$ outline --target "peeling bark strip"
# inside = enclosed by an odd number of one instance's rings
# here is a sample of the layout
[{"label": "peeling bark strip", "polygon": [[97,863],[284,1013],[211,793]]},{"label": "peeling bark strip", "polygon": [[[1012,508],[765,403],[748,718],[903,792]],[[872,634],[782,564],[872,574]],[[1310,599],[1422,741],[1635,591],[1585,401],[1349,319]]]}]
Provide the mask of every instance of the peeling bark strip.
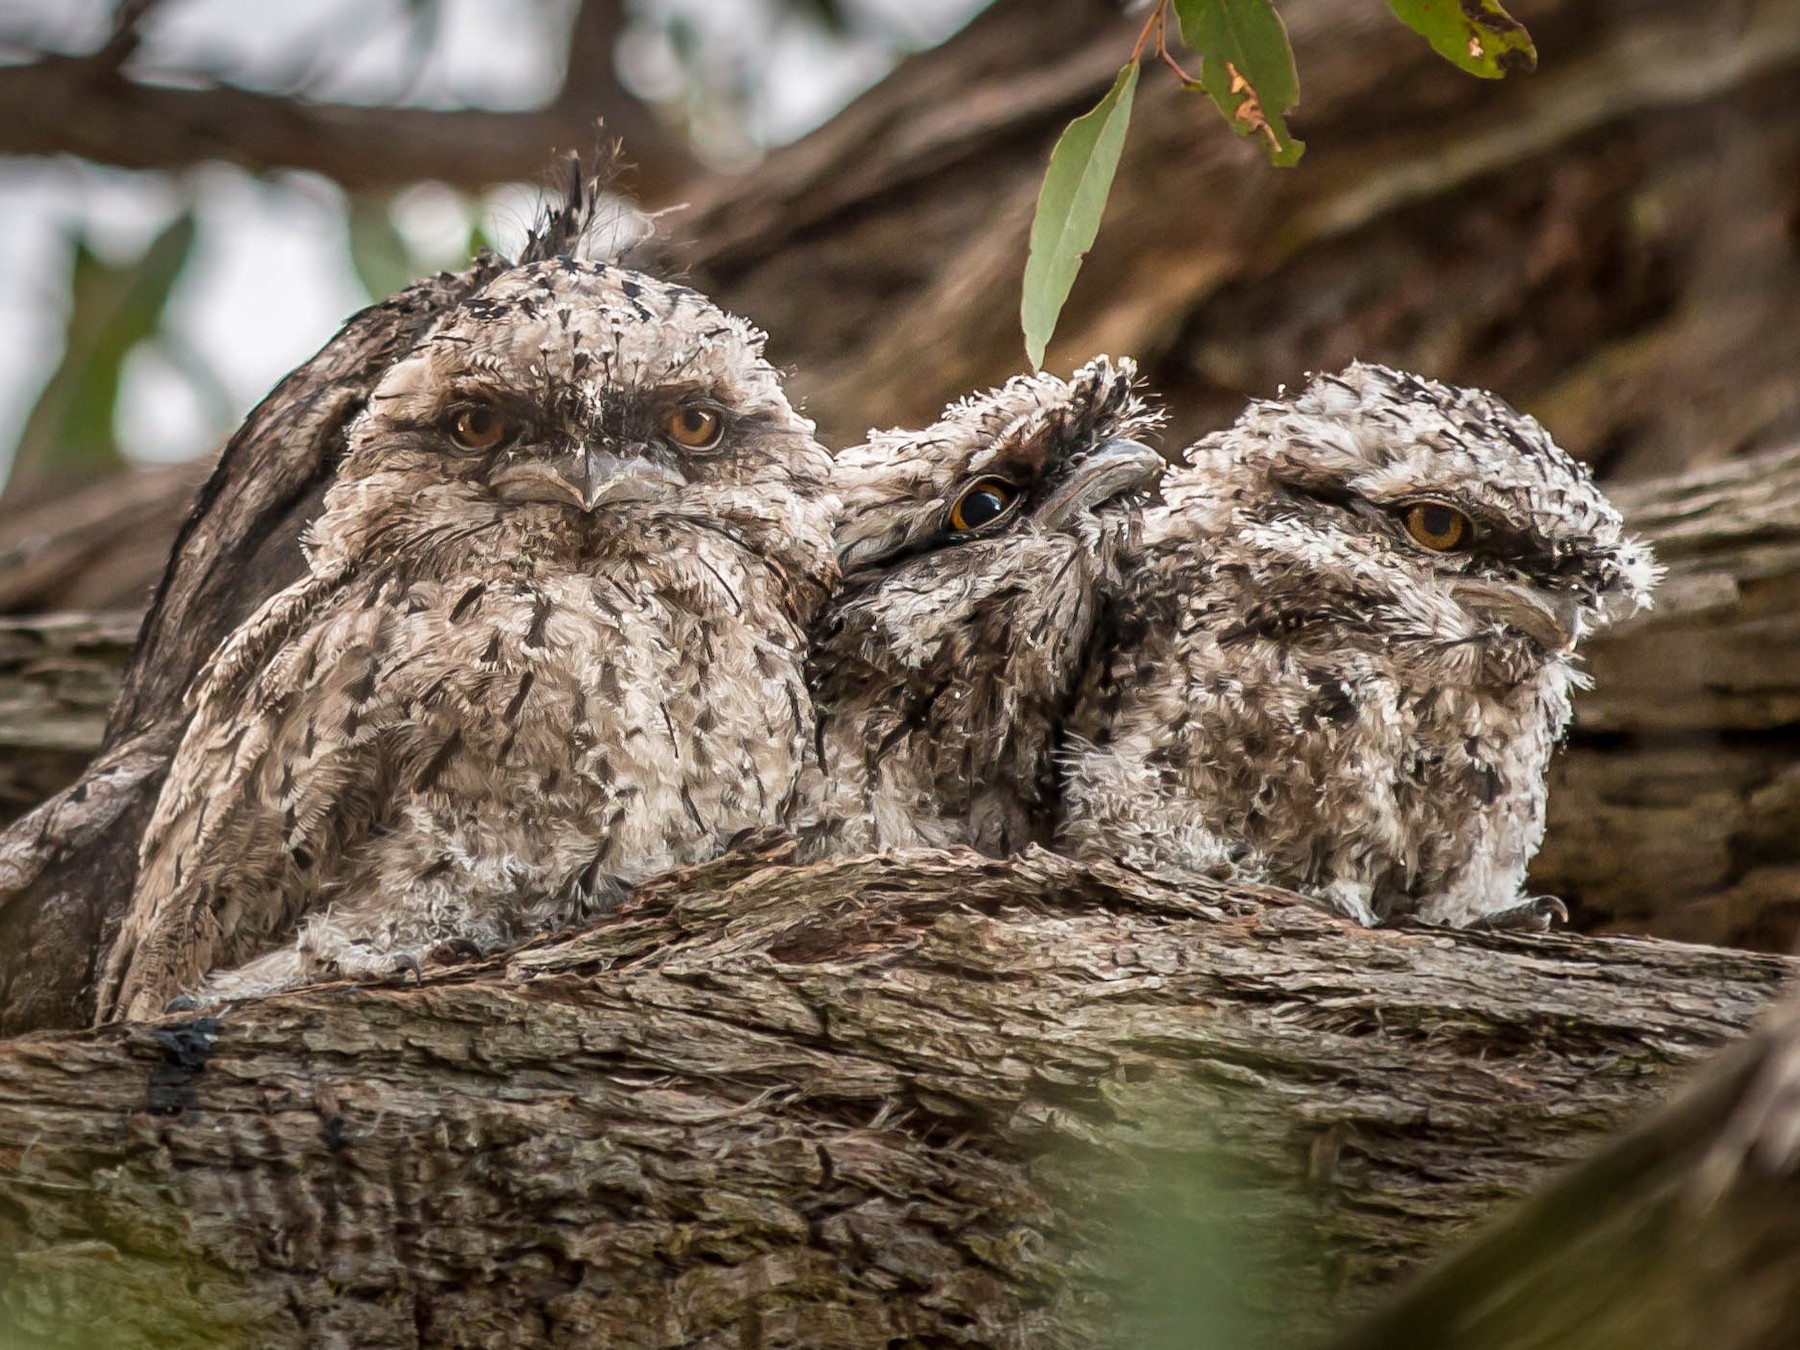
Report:
[{"label": "peeling bark strip", "polygon": [[21,1335],[141,1343],[689,1346],[1097,1346],[1141,1294],[1131,1281],[1164,1236],[1133,1222],[1199,1156],[1227,1189],[1237,1286],[1262,1293],[1280,1331],[1314,1331],[1667,1092],[1684,1064],[1744,1029],[1795,967],[1785,959],[1633,941],[1356,931],[1310,909],[1212,887],[1188,897],[1114,868],[1083,868],[1038,851],[1009,864],[951,852],[793,867],[773,848],[653,882],[606,927],[398,988],[317,987],[193,1018],[0,1042],[0,1319]]}]

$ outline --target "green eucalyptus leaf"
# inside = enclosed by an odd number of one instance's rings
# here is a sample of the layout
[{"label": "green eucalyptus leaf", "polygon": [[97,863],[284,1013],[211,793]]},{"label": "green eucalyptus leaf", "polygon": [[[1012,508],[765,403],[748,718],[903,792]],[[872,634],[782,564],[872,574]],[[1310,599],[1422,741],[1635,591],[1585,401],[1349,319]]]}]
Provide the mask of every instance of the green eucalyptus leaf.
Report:
[{"label": "green eucalyptus leaf", "polygon": [[1480,77],[1498,79],[1511,72],[1530,72],[1536,68],[1537,52],[1528,32],[1495,0],[1387,0],[1391,8],[1406,25],[1427,38],[1432,48],[1452,63]]},{"label": "green eucalyptus leaf", "polygon": [[1285,26],[1269,0],[1173,0],[1184,42],[1202,57],[1200,84],[1238,135],[1261,137],[1272,164],[1289,167],[1298,162],[1305,146],[1290,135],[1283,118],[1298,102],[1298,81]]},{"label": "green eucalyptus leaf", "polygon": [[1086,254],[1095,241],[1110,188],[1120,160],[1139,70],[1135,61],[1123,66],[1108,93],[1094,109],[1071,122],[1054,147],[1040,192],[1031,229],[1021,305],[1021,318],[1028,356],[1034,367],[1041,367],[1046,348]]}]

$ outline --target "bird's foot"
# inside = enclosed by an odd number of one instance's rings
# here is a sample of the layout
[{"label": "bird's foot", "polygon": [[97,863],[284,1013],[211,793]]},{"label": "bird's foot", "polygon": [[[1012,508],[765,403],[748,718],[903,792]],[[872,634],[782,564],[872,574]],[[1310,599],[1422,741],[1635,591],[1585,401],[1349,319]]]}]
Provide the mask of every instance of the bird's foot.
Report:
[{"label": "bird's foot", "polygon": [[1365,885],[1348,881],[1335,881],[1310,894],[1325,908],[1366,928],[1378,927],[1382,921],[1371,903],[1371,888]]},{"label": "bird's foot", "polygon": [[426,959],[433,965],[448,965],[461,964],[485,958],[492,949],[468,937],[455,937],[437,943],[430,951]]},{"label": "bird's foot", "polygon": [[468,937],[456,937],[439,941],[427,948],[399,950],[391,953],[393,966],[392,975],[404,981],[410,976],[412,983],[422,983],[425,968],[455,965],[482,959],[488,954],[490,949]]},{"label": "bird's foot", "polygon": [[400,947],[381,945],[367,939],[353,939],[337,942],[311,944],[307,954],[311,979],[339,979],[370,983],[410,980],[415,983],[422,980],[424,964],[430,959],[427,949],[420,947]]},{"label": "bird's foot", "polygon": [[1475,931],[1528,932],[1548,932],[1558,921],[1566,925],[1570,919],[1568,908],[1560,898],[1548,895],[1525,898],[1510,906],[1478,916],[1465,926]]}]

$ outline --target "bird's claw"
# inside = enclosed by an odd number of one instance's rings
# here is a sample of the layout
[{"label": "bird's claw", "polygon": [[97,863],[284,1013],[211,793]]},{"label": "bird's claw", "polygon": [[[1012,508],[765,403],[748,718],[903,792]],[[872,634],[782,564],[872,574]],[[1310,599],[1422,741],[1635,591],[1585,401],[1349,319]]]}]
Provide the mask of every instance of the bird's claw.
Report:
[{"label": "bird's claw", "polygon": [[422,983],[422,969],[421,964],[416,956],[410,953],[403,953],[394,957],[394,966],[395,974],[403,980],[407,974],[411,975],[415,983]]},{"label": "bird's claw", "polygon": [[171,998],[164,1004],[162,1012],[166,1014],[195,1011],[200,1009],[203,1005],[191,995],[181,994]]},{"label": "bird's claw", "polygon": [[1506,932],[1548,932],[1558,922],[1566,925],[1571,919],[1566,903],[1556,896],[1543,895],[1527,898],[1509,907],[1480,916],[1467,925],[1471,930]]},{"label": "bird's claw", "polygon": [[445,939],[436,945],[430,953],[430,959],[436,964],[451,964],[479,960],[485,957],[487,953],[481,945],[471,939],[464,937]]}]

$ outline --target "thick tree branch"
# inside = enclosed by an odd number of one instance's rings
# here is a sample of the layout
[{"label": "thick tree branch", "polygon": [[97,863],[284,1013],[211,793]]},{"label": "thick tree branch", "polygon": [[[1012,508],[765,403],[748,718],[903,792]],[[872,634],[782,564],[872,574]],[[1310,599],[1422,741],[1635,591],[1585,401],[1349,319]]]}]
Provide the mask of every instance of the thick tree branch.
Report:
[{"label": "thick tree branch", "polygon": [[[326,987],[138,1026],[24,1037],[0,1052],[0,1216],[0,1307],[25,1334],[105,1333],[128,1342],[249,1338],[268,1346],[329,1343],[692,1346],[1097,1345],[1138,1297],[1130,1271],[1169,1235],[1132,1219],[1141,1204],[1182,1219],[1228,1205],[1236,1285],[1270,1299],[1270,1335],[1313,1331],[1666,1092],[1671,1074],[1747,1026],[1793,969],[1781,958],[1617,940],[1500,938],[1354,929],[1272,893],[1174,892],[1113,868],[1087,869],[1040,852],[1006,863],[955,852],[794,868],[774,846],[650,885],[607,926],[402,988]],[[1197,1157],[1225,1189],[1170,1198]]]},{"label": "thick tree branch", "polygon": [[139,466],[49,500],[0,507],[0,614],[129,609],[141,613],[167,564],[171,545],[212,465],[203,459],[175,465]]}]

